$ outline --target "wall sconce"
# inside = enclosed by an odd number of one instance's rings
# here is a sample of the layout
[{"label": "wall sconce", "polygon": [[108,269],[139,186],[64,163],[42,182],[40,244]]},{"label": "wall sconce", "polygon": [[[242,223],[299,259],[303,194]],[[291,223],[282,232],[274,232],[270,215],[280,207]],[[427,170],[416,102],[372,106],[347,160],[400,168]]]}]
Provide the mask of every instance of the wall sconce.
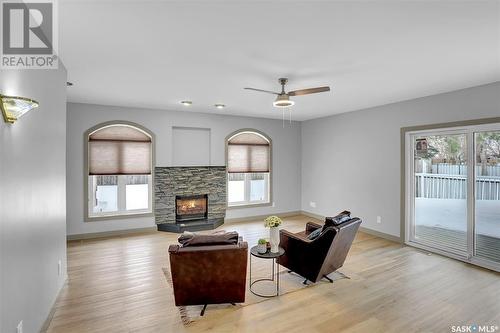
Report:
[{"label": "wall sconce", "polygon": [[2,112],[3,116],[5,122],[9,123],[13,123],[26,113],[39,106],[39,103],[36,101],[28,98],[12,96],[6,96],[0,94],[0,108]]}]

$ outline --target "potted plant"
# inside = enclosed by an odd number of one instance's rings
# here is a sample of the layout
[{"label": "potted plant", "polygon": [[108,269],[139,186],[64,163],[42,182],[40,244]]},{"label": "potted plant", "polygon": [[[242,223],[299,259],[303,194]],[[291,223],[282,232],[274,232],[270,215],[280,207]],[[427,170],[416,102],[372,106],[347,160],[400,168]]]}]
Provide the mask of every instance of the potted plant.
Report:
[{"label": "potted plant", "polygon": [[259,254],[263,254],[267,252],[267,240],[262,238],[258,240],[257,251]]},{"label": "potted plant", "polygon": [[273,253],[277,253],[279,250],[279,231],[278,227],[282,224],[282,219],[277,216],[269,216],[264,220],[265,222],[265,227],[268,227],[270,230],[270,236],[271,250],[269,250]]}]

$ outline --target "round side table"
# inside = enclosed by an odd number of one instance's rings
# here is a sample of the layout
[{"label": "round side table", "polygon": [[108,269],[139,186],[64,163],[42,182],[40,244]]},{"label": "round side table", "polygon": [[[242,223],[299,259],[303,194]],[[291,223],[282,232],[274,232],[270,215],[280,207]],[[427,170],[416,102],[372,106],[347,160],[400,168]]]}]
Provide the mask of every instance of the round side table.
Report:
[{"label": "round side table", "polygon": [[[257,246],[255,246],[250,249],[250,269],[249,288],[251,292],[255,295],[262,297],[268,297],[268,298],[272,297],[279,296],[279,279],[280,281],[279,272],[279,264],[276,259],[281,256],[285,253],[284,249],[280,247],[277,253],[273,253],[269,251],[263,254],[257,253]],[[252,281],[252,257],[255,257],[263,259],[271,259],[272,263],[272,273],[271,278],[263,278]],[[255,283],[261,282],[262,281],[276,281],[276,294],[262,294],[255,292],[252,288]],[[276,270],[274,269],[276,264]]]}]

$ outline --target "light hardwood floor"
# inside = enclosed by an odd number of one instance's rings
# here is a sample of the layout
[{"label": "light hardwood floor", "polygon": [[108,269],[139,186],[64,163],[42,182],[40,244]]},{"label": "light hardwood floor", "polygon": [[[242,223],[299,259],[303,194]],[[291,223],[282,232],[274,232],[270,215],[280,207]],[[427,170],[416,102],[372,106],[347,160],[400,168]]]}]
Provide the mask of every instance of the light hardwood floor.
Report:
[{"label": "light hardwood floor", "polygon": [[[500,274],[437,255],[433,255],[360,232],[341,271],[351,277],[331,284],[322,284],[245,307],[236,308],[229,306],[225,310],[210,312],[210,306],[204,318],[187,327],[177,324],[178,313],[174,305],[172,291],[165,279],[161,268],[168,266],[168,245],[176,242],[177,235],[161,232],[101,239],[68,242],[68,281],[55,305],[55,311],[47,332],[303,332],[451,332],[451,325],[500,325]],[[225,225],[218,229],[237,230],[252,246],[258,238],[267,235],[261,221]],[[303,230],[306,222],[314,219],[298,216],[285,219],[284,228],[293,231]]]}]

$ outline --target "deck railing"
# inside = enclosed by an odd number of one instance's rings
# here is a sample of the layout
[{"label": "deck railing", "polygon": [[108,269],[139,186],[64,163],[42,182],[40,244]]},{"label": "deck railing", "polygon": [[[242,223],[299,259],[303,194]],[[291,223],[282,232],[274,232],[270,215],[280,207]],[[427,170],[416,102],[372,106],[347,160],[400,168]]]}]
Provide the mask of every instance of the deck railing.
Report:
[{"label": "deck railing", "polygon": [[[415,185],[416,189],[416,197],[428,198],[451,199],[465,199],[467,192],[467,181],[466,176],[462,175],[439,174],[421,173],[416,173]],[[477,176],[476,181],[476,200],[500,200],[500,177],[490,176]]]},{"label": "deck railing", "polygon": [[[435,174],[458,175],[467,175],[467,171],[468,169],[467,165],[461,164],[440,163],[434,164],[427,162],[421,161],[416,170],[419,172],[425,172]],[[476,174],[483,176],[487,176],[500,177],[500,165],[486,165],[476,164]]]}]

